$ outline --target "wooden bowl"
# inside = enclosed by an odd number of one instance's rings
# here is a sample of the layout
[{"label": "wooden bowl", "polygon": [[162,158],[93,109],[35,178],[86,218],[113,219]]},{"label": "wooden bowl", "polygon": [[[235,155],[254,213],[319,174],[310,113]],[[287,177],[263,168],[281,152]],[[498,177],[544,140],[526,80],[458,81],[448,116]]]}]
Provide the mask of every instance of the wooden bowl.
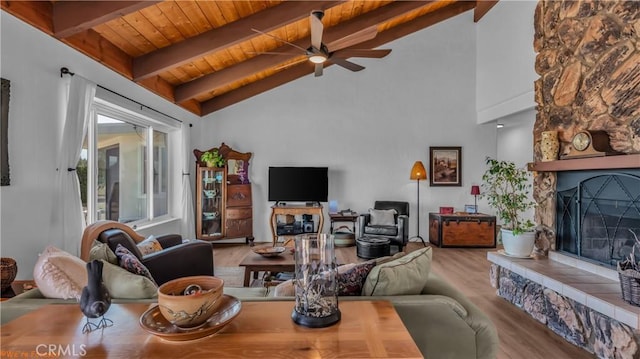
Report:
[{"label": "wooden bowl", "polygon": [[283,253],[286,249],[285,247],[276,247],[269,246],[265,247],[254,247],[253,249],[254,253],[261,255],[265,257],[273,257],[278,256]]},{"label": "wooden bowl", "polygon": [[0,291],[4,292],[4,291],[10,287],[15,278],[17,274],[17,264],[15,260],[11,258],[6,257],[2,257],[0,260],[0,272],[1,276]]},{"label": "wooden bowl", "polygon": [[158,289],[158,303],[161,314],[171,323],[181,328],[192,328],[197,327],[205,323],[215,312],[221,303],[220,299],[223,293],[224,282],[222,279],[212,276],[191,276],[172,280],[161,285]]}]

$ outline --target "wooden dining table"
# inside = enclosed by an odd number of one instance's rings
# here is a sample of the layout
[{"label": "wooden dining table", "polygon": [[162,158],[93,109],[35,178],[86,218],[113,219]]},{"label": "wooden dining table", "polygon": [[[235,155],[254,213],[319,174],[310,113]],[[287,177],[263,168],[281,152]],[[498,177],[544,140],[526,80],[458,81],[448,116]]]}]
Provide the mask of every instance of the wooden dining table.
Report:
[{"label": "wooden dining table", "polygon": [[329,358],[423,358],[419,350],[390,302],[386,301],[349,301],[338,304],[343,316],[338,323],[326,328],[309,328],[297,325],[290,318],[295,302],[286,301],[241,302],[242,307],[239,314],[227,325],[216,333],[202,338],[180,342],[167,340],[150,333],[140,325],[139,319],[145,311],[156,304],[140,303],[112,304],[106,316],[114,322],[113,326],[83,334],[82,328],[86,321],[77,304],[52,304],[41,307],[0,327],[3,357],[41,357],[45,353],[50,357],[117,358]]}]

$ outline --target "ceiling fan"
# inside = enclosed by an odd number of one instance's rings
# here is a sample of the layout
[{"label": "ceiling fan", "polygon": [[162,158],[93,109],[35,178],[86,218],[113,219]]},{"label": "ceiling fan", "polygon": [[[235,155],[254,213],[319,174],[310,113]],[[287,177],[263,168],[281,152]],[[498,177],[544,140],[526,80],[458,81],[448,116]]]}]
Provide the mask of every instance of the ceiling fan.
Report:
[{"label": "ceiling fan", "polygon": [[[268,36],[301,50],[307,57],[309,61],[315,64],[315,77],[322,76],[325,62],[330,62],[352,71],[359,71],[364,69],[365,67],[345,59],[351,57],[374,58],[382,58],[390,53],[392,49],[347,49],[351,46],[374,38],[377,34],[377,27],[373,26],[356,32],[352,34],[327,44],[323,43],[322,40],[324,25],[321,21],[324,15],[324,11],[320,10],[313,10],[310,15],[311,44],[307,49],[273,35],[264,32],[256,29],[251,30]],[[260,52],[260,54],[291,55],[286,53],[272,52]]]}]

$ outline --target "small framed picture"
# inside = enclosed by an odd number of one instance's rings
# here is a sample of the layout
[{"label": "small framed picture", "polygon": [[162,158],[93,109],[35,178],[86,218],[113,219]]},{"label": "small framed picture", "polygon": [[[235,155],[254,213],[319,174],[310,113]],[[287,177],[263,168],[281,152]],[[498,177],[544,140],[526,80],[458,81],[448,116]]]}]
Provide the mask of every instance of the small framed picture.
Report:
[{"label": "small framed picture", "polygon": [[477,213],[477,209],[476,205],[472,205],[468,204],[464,206],[466,214],[467,213],[473,213],[473,214]]},{"label": "small framed picture", "polygon": [[462,184],[461,180],[462,176],[461,172],[462,168],[461,147],[430,147],[430,186],[461,186]]},{"label": "small framed picture", "polygon": [[454,208],[452,207],[439,207],[439,213],[442,214],[452,214],[454,212]]}]

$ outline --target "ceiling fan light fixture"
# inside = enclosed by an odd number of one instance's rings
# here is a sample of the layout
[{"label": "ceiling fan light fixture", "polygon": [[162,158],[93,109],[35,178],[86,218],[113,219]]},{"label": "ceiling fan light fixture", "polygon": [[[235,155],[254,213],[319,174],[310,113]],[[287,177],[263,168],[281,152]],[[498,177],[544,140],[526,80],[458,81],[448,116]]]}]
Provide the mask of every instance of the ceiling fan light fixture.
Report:
[{"label": "ceiling fan light fixture", "polygon": [[321,54],[314,54],[309,57],[309,59],[312,63],[319,64],[324,63],[327,59],[327,57]]}]

